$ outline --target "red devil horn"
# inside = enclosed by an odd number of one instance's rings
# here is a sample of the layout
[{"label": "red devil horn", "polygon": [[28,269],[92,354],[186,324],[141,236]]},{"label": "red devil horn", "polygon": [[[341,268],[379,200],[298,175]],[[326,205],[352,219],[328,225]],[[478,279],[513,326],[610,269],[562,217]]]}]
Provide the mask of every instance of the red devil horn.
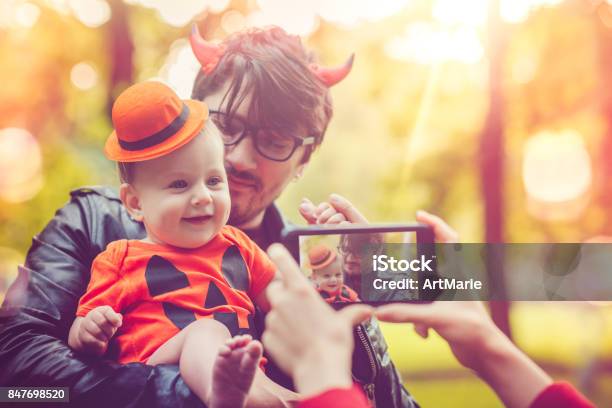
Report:
[{"label": "red devil horn", "polygon": [[328,87],[335,85],[346,77],[350,71],[352,67],[354,59],[354,54],[351,55],[344,64],[338,67],[332,68],[328,68],[319,66],[315,64],[311,64],[311,69],[318,78]]},{"label": "red devil horn", "polygon": [[217,44],[204,40],[200,34],[197,25],[193,24],[192,31],[190,37],[190,43],[193,51],[198,61],[200,62],[202,69],[206,74],[210,74],[214,69],[225,51],[225,47],[221,44]]}]

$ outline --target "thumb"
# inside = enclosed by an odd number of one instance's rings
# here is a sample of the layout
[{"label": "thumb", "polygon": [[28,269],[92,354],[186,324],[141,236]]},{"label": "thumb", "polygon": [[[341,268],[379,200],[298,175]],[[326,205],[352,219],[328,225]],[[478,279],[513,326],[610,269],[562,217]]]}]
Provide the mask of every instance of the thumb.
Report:
[{"label": "thumb", "polygon": [[389,304],[379,307],[376,312],[376,316],[379,320],[394,323],[409,323],[422,324],[428,326],[432,326],[438,318],[444,317],[438,309],[438,304],[434,303],[429,304]]},{"label": "thumb", "polygon": [[346,307],[342,309],[338,312],[342,318],[349,322],[351,326],[355,326],[358,324],[371,317],[373,313],[373,308],[366,305],[361,304],[357,305],[351,305]]},{"label": "thumb", "polygon": [[444,220],[437,216],[429,213],[423,210],[418,210],[416,214],[416,220],[429,226],[433,229],[436,241],[444,243],[454,243],[459,241],[459,236],[457,232],[444,221]]},{"label": "thumb", "polygon": [[368,222],[364,215],[359,212],[349,200],[338,194],[334,193],[329,196],[329,201],[336,211],[344,215],[347,220],[351,223],[362,224],[367,224]]},{"label": "thumb", "polygon": [[428,336],[428,328],[426,325],[420,324],[415,324],[414,327],[415,332],[423,338],[426,339]]}]

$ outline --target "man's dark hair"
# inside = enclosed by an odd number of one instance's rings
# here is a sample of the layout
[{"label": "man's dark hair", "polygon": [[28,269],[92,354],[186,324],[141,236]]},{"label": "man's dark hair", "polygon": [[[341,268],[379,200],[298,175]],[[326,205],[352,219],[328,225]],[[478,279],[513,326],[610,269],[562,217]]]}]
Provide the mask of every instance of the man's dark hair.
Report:
[{"label": "man's dark hair", "polygon": [[359,256],[366,254],[382,254],[384,247],[384,238],[382,233],[360,233],[358,234],[345,234],[341,235],[338,246],[338,249],[343,253],[350,253]]},{"label": "man's dark hair", "polygon": [[223,100],[227,107],[227,114],[232,117],[240,105],[248,95],[253,95],[246,119],[252,123],[282,133],[303,137],[311,136],[315,137],[315,143],[313,147],[308,146],[302,161],[307,162],[312,152],[322,141],[332,115],[332,108],[329,90],[315,75],[308,66],[315,61],[313,55],[306,50],[299,37],[288,34],[278,26],[262,29],[248,29],[229,36],[224,42],[226,50],[213,71],[207,75],[200,71],[196,79],[191,98],[202,100],[229,81],[229,88]]}]

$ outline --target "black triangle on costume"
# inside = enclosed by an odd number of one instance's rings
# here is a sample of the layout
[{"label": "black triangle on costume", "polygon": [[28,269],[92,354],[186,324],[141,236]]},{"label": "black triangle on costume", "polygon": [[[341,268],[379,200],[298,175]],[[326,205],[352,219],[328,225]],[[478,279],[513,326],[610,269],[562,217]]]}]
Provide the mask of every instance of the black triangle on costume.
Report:
[{"label": "black triangle on costume", "polygon": [[189,282],[185,273],[176,268],[171,262],[164,258],[154,254],[148,261],[145,272],[145,278],[149,292],[152,297],[190,286]]},{"label": "black triangle on costume", "polygon": [[167,302],[162,302],[162,304],[165,314],[170,321],[178,328],[182,330],[190,324],[196,321],[196,317],[194,312],[175,305],[171,303]]},{"label": "black triangle on costume", "polygon": [[212,279],[209,284],[204,306],[205,308],[210,309],[220,306],[227,305],[228,303],[222,292]]},{"label": "black triangle on costume", "polygon": [[249,288],[249,279],[248,270],[244,260],[237,246],[230,246],[225,252],[222,259],[221,268],[223,275],[232,288],[246,292]]},{"label": "black triangle on costume", "polygon": [[238,323],[238,318],[235,312],[217,312],[213,315],[215,320],[221,323],[226,326],[230,333],[232,337],[238,335],[240,330]]},{"label": "black triangle on costume", "polygon": [[350,295],[348,291],[345,287],[342,287],[341,292],[341,297],[343,297],[347,299],[350,299]]}]

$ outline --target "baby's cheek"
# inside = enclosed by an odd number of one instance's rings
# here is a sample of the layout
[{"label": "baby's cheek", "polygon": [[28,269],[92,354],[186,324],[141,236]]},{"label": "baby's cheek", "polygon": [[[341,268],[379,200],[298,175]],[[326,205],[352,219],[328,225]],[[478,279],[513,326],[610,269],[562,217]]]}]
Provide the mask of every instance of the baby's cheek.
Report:
[{"label": "baby's cheek", "polygon": [[157,227],[165,231],[172,231],[176,229],[182,215],[181,209],[174,205],[170,205],[173,203],[165,203],[161,202],[157,208],[156,221]]},{"label": "baby's cheek", "polygon": [[223,220],[222,224],[225,225],[229,217],[230,212],[231,208],[231,201],[229,193],[229,190],[225,190],[227,191],[222,192],[219,197],[215,201],[215,211],[222,215],[222,220]]}]

